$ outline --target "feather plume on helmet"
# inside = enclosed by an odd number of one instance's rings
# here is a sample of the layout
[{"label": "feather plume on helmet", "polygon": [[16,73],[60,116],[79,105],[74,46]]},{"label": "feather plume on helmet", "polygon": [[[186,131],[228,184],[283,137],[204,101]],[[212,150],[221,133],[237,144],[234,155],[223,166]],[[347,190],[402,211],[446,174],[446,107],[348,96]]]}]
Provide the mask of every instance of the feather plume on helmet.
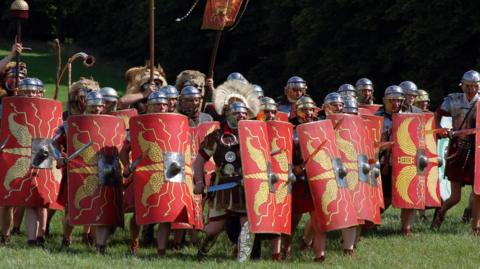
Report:
[{"label": "feather plume on helmet", "polygon": [[[141,86],[146,83],[150,81],[150,68],[146,65],[144,66],[139,66],[130,68],[126,71],[125,76],[127,83],[126,94],[136,93],[140,92]],[[166,86],[167,82],[165,78],[166,76],[163,69],[160,65],[154,69],[154,80],[160,81],[161,86]]]},{"label": "feather plume on helmet", "polygon": [[253,85],[237,80],[230,80],[225,82],[221,85],[217,87],[213,93],[212,100],[216,111],[219,115],[223,115],[224,109],[234,101],[240,101],[244,103],[248,107],[249,113],[248,117],[251,118],[256,117],[259,111],[260,105],[260,101],[256,93]]},{"label": "feather plume on helmet", "polygon": [[192,87],[193,86],[197,88],[202,89],[203,89],[205,85],[205,83],[206,75],[203,73],[199,71],[195,70],[183,70],[177,77],[175,87],[179,90],[183,89],[186,85],[185,86],[186,82],[190,82]]}]

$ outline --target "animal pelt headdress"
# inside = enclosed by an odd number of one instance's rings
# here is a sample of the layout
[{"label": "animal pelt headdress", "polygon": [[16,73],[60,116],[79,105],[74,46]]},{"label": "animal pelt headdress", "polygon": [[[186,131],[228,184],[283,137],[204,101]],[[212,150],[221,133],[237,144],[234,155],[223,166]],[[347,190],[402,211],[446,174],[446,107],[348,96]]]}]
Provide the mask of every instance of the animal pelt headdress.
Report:
[{"label": "animal pelt headdress", "polygon": [[199,71],[195,70],[183,70],[182,72],[178,74],[176,81],[175,87],[180,91],[185,87],[185,82],[190,82],[192,87],[193,86],[203,89],[205,85],[205,81],[206,75],[203,73]]},{"label": "animal pelt headdress", "polygon": [[[125,74],[126,79],[127,83],[126,94],[139,93],[142,85],[150,81],[150,69],[146,64],[145,66],[141,66],[133,67],[127,70]],[[166,86],[167,84],[165,73],[162,67],[160,65],[154,69],[154,80],[158,80],[161,81],[161,86]]]},{"label": "animal pelt headdress", "polygon": [[213,93],[212,99],[216,112],[220,115],[224,115],[224,109],[228,106],[235,101],[240,101],[247,105],[249,111],[248,116],[250,118],[256,117],[259,111],[260,106],[260,102],[252,84],[247,83],[237,80],[229,80],[217,87]]},{"label": "animal pelt headdress", "polygon": [[77,103],[77,96],[79,92],[80,89],[87,89],[90,91],[98,91],[100,88],[99,83],[92,78],[88,79],[83,77],[80,77],[80,79],[72,84],[69,90],[69,102],[68,106],[71,114],[77,114],[81,113],[78,111],[76,101]]}]

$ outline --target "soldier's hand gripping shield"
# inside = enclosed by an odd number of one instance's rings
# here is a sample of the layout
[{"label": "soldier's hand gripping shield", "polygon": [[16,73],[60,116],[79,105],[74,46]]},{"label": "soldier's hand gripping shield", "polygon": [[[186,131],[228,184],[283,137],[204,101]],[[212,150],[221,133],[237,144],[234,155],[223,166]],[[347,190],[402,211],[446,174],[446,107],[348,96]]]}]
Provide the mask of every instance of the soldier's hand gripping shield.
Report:
[{"label": "soldier's hand gripping shield", "polygon": [[75,115],[68,118],[67,147],[67,154],[71,155],[87,144],[92,143],[92,145],[86,148],[68,162],[68,209],[71,225],[98,225],[123,226],[123,210],[122,203],[123,199],[121,186],[122,178],[122,170],[118,156],[127,136],[123,120],[114,116],[106,115]]},{"label": "soldier's hand gripping shield", "polygon": [[311,194],[314,202],[315,209],[314,213],[319,221],[313,224],[323,231],[331,231],[350,227],[358,224],[356,210],[353,204],[351,195],[347,185],[346,175],[347,171],[341,160],[340,154],[337,148],[338,145],[335,138],[335,134],[331,120],[325,120],[307,123],[297,126],[297,132],[303,158],[305,161],[305,166]]},{"label": "soldier's hand gripping shield", "polygon": [[137,159],[140,155],[145,156],[138,166],[134,173],[135,205],[136,220],[139,225],[154,223],[171,222],[184,222],[194,226],[194,216],[192,198],[193,188],[191,162],[191,146],[190,148],[188,117],[179,114],[167,113],[139,115],[130,119],[132,158]]},{"label": "soldier's hand gripping shield", "polygon": [[366,220],[371,222],[375,222],[375,210],[370,197],[371,190],[372,192],[370,174],[371,166],[369,162],[368,151],[373,145],[373,141],[369,140],[366,132],[364,120],[359,115],[343,114],[332,114],[327,116],[328,119],[331,119],[335,127],[335,136],[337,145],[343,164],[348,171],[346,176],[348,187],[352,193],[352,199],[357,211],[357,217],[361,220]]},{"label": "soldier's hand gripping shield", "polygon": [[435,133],[433,132],[436,128],[435,118],[433,113],[428,112],[424,113],[425,121],[425,152],[428,159],[428,164],[425,170],[425,207],[440,207],[441,205],[440,187],[439,176],[439,167],[441,167],[444,161],[443,160],[444,156],[440,156],[437,151],[437,142]]},{"label": "soldier's hand gripping shield", "polygon": [[428,163],[428,159],[426,154],[425,133],[425,118],[423,114],[417,113],[410,113],[408,114],[393,114],[392,120],[393,124],[392,130],[394,143],[393,148],[392,195],[392,205],[397,208],[418,209],[425,209],[425,174]]},{"label": "soldier's hand gripping shield", "polygon": [[3,115],[1,124],[2,128],[0,138],[0,159],[2,163],[2,169],[0,169],[0,177],[2,181],[0,188],[0,205],[5,206],[37,207],[60,208],[56,202],[60,187],[61,171],[56,168],[56,151],[52,145],[52,139],[57,129],[62,123],[62,104],[58,101],[41,98],[15,96],[3,98]]},{"label": "soldier's hand gripping shield", "polygon": [[[254,233],[272,233],[279,234],[283,233],[290,234],[291,220],[291,199],[289,199],[288,186],[289,167],[288,162],[291,158],[291,152],[292,142],[286,140],[291,140],[293,127],[289,123],[283,122],[272,122],[268,127],[266,122],[245,120],[239,122],[239,140],[242,165],[243,181],[247,211],[250,225],[250,231]],[[274,140],[275,153],[272,151],[270,138]],[[272,134],[268,133],[272,130]]]}]

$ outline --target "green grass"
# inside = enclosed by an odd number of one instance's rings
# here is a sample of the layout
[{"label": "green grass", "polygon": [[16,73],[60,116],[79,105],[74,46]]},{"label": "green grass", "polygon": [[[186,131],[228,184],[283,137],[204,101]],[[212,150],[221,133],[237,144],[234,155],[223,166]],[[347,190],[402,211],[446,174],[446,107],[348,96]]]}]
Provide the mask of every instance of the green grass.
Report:
[{"label": "green grass", "polygon": [[[55,90],[56,81],[57,59],[55,50],[51,45],[46,43],[30,42],[26,41],[24,46],[31,47],[33,51],[25,51],[21,56],[21,60],[27,64],[28,76],[33,77],[37,77],[43,81],[47,90],[46,95],[52,97]],[[77,59],[72,66],[72,82],[76,81],[80,77],[92,77],[99,82],[101,87],[107,86],[115,88],[120,93],[124,93],[126,85],[124,74],[128,67],[125,62],[113,61],[103,58],[92,53],[96,58],[96,62],[92,67],[87,68],[81,63],[81,59]],[[72,46],[62,46],[62,69],[69,57],[78,52],[83,51],[87,53],[91,53],[89,49],[78,49]],[[66,71],[63,77],[61,87],[59,90],[58,100],[66,101],[67,97],[68,71]],[[8,55],[11,45],[5,41],[0,41],[0,58]]]},{"label": "green grass", "polygon": [[[52,236],[47,241],[47,249],[30,248],[26,246],[26,235],[14,236],[11,243],[5,247],[0,247],[0,268],[176,268],[244,268],[248,267],[261,268],[315,268],[320,266],[312,262],[313,255],[311,251],[298,252],[298,240],[302,233],[304,220],[297,231],[294,246],[294,256],[292,261],[281,263],[273,263],[268,261],[270,254],[268,241],[264,243],[263,254],[264,261],[239,264],[231,257],[231,245],[224,235],[220,237],[207,259],[203,262],[195,260],[196,248],[189,247],[181,251],[168,251],[165,258],[159,259],[155,257],[156,249],[151,247],[142,248],[136,257],[127,254],[128,238],[128,229],[118,229],[110,241],[107,256],[96,255],[94,249],[83,246],[80,242],[81,227],[76,228],[74,242],[69,250],[60,250],[60,244],[62,236],[60,220],[63,213],[57,212],[52,223]],[[327,262],[321,267],[330,268],[478,268],[480,263],[477,247],[480,243],[480,237],[471,236],[469,224],[461,224],[461,217],[470,191],[464,190],[462,202],[450,211],[444,224],[438,233],[429,230],[430,223],[417,223],[413,237],[405,238],[399,234],[399,210],[390,208],[383,214],[383,223],[377,230],[364,233],[354,258],[343,256],[338,233],[329,234],[327,246]],[[28,64],[29,75],[42,79],[47,86],[49,96],[53,95],[56,67],[55,53],[47,44],[27,43],[34,51],[23,54],[22,59]],[[73,81],[80,76],[93,76],[104,86],[112,86],[121,92],[125,89],[124,73],[127,67],[124,63],[108,61],[99,56],[94,67],[87,69],[77,62],[73,68]],[[60,91],[59,100],[66,101],[66,88],[64,85]],[[77,50],[66,48],[63,62]],[[7,54],[8,50],[0,50],[0,57]],[[427,214],[430,220],[434,211],[429,210]],[[4,42],[0,47],[9,48],[8,44]],[[130,215],[125,218],[127,224]],[[21,231],[25,233],[24,226]]]},{"label": "green grass", "polygon": [[[205,261],[199,263],[195,258],[196,250],[193,246],[180,251],[169,250],[166,257],[161,259],[155,257],[156,249],[152,247],[143,247],[135,258],[127,253],[128,237],[128,229],[117,229],[112,239],[106,256],[96,255],[94,249],[86,247],[80,243],[80,237],[81,227],[76,228],[74,242],[69,250],[61,250],[60,246],[61,238],[61,229],[60,218],[64,214],[60,212],[55,215],[52,225],[52,236],[46,240],[48,245],[46,249],[30,248],[26,247],[26,235],[14,236],[10,245],[0,248],[0,258],[2,262],[2,268],[213,268],[235,268],[239,267],[270,268],[312,268],[320,266],[312,262],[313,255],[311,251],[298,252],[298,240],[303,228],[303,224],[297,229],[293,261],[275,263],[268,261],[270,254],[268,242],[264,242],[263,253],[264,261],[239,264],[231,257],[231,245],[225,235],[221,236]],[[399,235],[399,210],[390,208],[383,214],[383,224],[375,231],[364,232],[354,258],[343,256],[338,232],[329,234],[327,246],[327,260],[323,267],[328,268],[478,268],[480,260],[477,250],[480,238],[470,234],[470,225],[461,223],[461,217],[468,195],[465,189],[463,202],[450,211],[440,231],[434,232],[429,230],[430,223],[416,222],[414,235],[408,238]],[[426,212],[430,219],[434,211],[430,210]],[[126,215],[126,224],[130,217]]]}]

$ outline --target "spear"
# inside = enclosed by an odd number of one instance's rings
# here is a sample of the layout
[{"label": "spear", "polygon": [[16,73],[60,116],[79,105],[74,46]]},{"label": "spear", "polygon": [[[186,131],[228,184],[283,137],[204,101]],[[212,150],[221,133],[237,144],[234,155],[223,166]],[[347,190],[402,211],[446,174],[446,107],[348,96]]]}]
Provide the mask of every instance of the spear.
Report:
[{"label": "spear", "polygon": [[154,33],[155,35],[154,15],[155,6],[154,4],[154,0],[149,0],[149,39],[150,59],[150,82],[151,84],[154,80],[154,42],[155,38]]},{"label": "spear", "polygon": [[[24,19],[28,19],[29,13],[29,7],[27,2],[23,0],[16,0],[11,4],[10,9],[11,15],[12,17],[17,19],[16,22],[16,38],[15,42],[17,43],[21,43],[21,20]],[[17,95],[18,88],[19,82],[19,71],[20,53],[17,52],[16,55],[15,59],[16,65],[16,70],[14,90],[14,95]]]}]

